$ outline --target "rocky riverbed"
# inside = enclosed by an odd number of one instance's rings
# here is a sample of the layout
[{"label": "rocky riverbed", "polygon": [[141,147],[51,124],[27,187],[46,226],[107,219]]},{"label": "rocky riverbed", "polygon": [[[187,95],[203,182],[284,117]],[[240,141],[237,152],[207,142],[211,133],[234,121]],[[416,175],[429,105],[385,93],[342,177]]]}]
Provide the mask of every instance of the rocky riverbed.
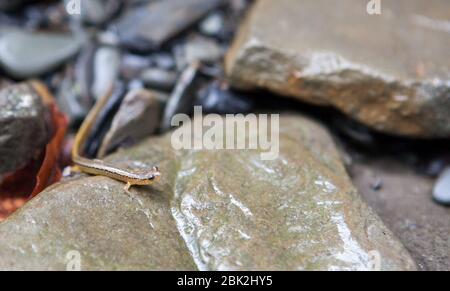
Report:
[{"label": "rocky riverbed", "polygon": [[[0,1],[0,270],[450,270],[450,71],[449,38],[450,8],[448,1],[382,0],[381,14],[369,15],[365,1],[346,0],[330,6],[329,1],[291,0],[108,0],[81,1],[79,8],[71,1]],[[70,150],[82,139],[82,155],[104,165],[141,173],[157,165],[162,177],[157,183],[124,190],[124,183],[106,175],[87,175],[74,167]],[[106,100],[88,133],[80,139],[86,120],[90,120],[95,102]],[[231,131],[224,117],[234,117]],[[80,264],[70,263],[75,255]]]}]

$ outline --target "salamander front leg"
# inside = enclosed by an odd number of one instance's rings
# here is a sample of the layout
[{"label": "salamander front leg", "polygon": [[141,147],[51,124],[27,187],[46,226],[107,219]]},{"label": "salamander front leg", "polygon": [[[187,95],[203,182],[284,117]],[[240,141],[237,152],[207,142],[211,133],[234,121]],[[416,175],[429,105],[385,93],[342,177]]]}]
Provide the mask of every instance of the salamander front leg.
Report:
[{"label": "salamander front leg", "polygon": [[130,190],[131,186],[132,186],[130,182],[129,182],[125,185],[124,190],[125,192],[131,196],[131,194]]}]

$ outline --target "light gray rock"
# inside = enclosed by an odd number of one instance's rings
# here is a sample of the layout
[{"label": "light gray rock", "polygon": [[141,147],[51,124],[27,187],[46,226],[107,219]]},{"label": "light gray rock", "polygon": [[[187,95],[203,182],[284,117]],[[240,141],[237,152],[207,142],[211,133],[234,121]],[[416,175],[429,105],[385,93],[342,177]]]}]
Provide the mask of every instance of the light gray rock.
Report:
[{"label": "light gray rock", "polygon": [[319,105],[333,106],[350,116],[378,130],[399,135],[419,137],[450,137],[450,42],[448,24],[450,17],[450,2],[443,0],[422,1],[418,0],[383,0],[381,15],[369,15],[366,10],[367,1],[345,0],[331,6],[328,0],[261,0],[256,3],[240,31],[226,61],[226,69],[233,86],[241,88],[262,88],[303,101]]},{"label": "light gray rock", "polygon": [[[171,143],[171,134],[150,139],[131,149],[123,151],[107,159],[108,163],[144,169],[158,164],[162,172],[162,180],[152,187],[134,187],[130,197],[123,191],[123,184],[104,177],[88,177],[61,183],[43,192],[0,225],[0,269],[31,269],[58,270],[66,268],[66,256],[69,251],[78,251],[81,256],[81,269],[86,270],[149,270],[172,269],[227,270],[364,270],[378,267],[383,270],[414,270],[415,265],[408,253],[361,198],[351,184],[330,136],[324,128],[311,120],[299,116],[283,115],[280,120],[280,150],[278,159],[270,161],[260,160],[262,150],[221,151],[199,150],[174,150]],[[185,125],[182,130],[190,131],[189,125]],[[232,137],[228,132],[222,141]]]},{"label": "light gray rock", "polygon": [[433,190],[433,198],[438,202],[445,205],[450,205],[450,168],[446,168],[443,172],[439,177],[439,178],[436,183]]},{"label": "light gray rock", "polygon": [[13,31],[0,37],[0,65],[7,73],[13,77],[23,79],[37,76],[48,72],[60,65],[65,61],[76,54],[80,48],[82,41],[74,36],[62,34],[46,33],[32,33],[21,31]]},{"label": "light gray rock", "polygon": [[47,139],[48,132],[46,124],[45,107],[41,98],[31,86],[27,83],[8,86],[0,91],[0,174],[11,172],[23,167],[37,154],[44,149]]}]

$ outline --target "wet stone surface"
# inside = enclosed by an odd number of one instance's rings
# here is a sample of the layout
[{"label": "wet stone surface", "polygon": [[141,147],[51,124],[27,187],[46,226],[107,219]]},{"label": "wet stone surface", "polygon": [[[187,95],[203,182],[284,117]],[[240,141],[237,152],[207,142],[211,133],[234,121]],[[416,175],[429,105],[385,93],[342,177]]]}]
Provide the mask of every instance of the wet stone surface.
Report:
[{"label": "wet stone surface", "polygon": [[2,174],[13,171],[25,166],[42,149],[46,142],[48,137],[46,122],[45,108],[40,96],[26,83],[8,86],[0,91],[0,174]]},{"label": "wet stone surface", "polygon": [[279,157],[272,161],[260,160],[261,150],[247,151],[225,151],[187,150],[175,152],[170,145],[170,135],[150,139],[132,149],[121,152],[106,159],[111,163],[143,168],[158,164],[163,172],[163,179],[152,187],[134,187],[130,198],[123,190],[123,184],[104,177],[74,178],[46,190],[0,225],[0,269],[65,269],[64,258],[71,249],[81,252],[83,270],[197,269],[207,270],[363,270],[372,268],[371,251],[379,252],[382,270],[410,270],[416,268],[414,263],[404,248],[361,199],[348,178],[332,141],[326,130],[315,122],[298,116],[286,115],[281,118],[280,137],[281,146]]},{"label": "wet stone surface", "polygon": [[401,135],[420,137],[450,137],[450,55],[447,25],[450,18],[450,2],[442,0],[427,1],[393,0],[383,1],[381,15],[371,16],[366,13],[366,3],[356,0],[340,1],[339,5],[331,5],[327,0],[288,0],[272,1],[262,0],[257,2],[243,25],[227,58],[226,67],[233,86],[241,88],[263,88],[310,103],[320,105],[330,105],[371,127],[380,131]]}]

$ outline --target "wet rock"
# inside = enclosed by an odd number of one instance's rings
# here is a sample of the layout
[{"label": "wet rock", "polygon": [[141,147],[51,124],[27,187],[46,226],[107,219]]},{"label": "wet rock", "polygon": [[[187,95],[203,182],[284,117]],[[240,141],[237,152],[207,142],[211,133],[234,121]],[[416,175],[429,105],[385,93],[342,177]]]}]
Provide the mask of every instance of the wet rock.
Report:
[{"label": "wet rock", "polygon": [[141,74],[140,79],[150,88],[158,89],[166,91],[171,91],[175,86],[179,75],[175,72],[157,68],[150,68],[145,70]]},{"label": "wet rock", "polygon": [[73,36],[64,34],[42,33],[32,33],[21,31],[14,31],[0,37],[0,65],[7,73],[13,77],[22,79],[37,76],[48,72],[62,64],[65,61],[76,54],[80,48],[81,44],[81,40]]},{"label": "wet rock", "polygon": [[0,270],[70,270],[69,261],[72,253],[79,254],[81,270],[196,270],[195,266],[177,230],[175,222],[171,215],[168,199],[163,194],[167,183],[161,183],[159,187],[150,189],[140,189],[134,192],[133,198],[124,193],[122,184],[104,177],[91,177],[80,180],[65,182],[42,193],[31,202],[11,216],[9,220],[2,223],[0,227]]},{"label": "wet rock", "polygon": [[378,130],[394,134],[419,137],[450,137],[450,131],[450,82],[450,40],[445,24],[450,18],[450,2],[439,0],[424,2],[419,0],[383,1],[381,15],[371,16],[366,13],[366,3],[356,0],[345,0],[336,7],[325,0],[282,0],[278,1],[258,1],[240,31],[226,61],[227,72],[234,86],[241,88],[262,88],[318,105],[332,105],[352,117]]},{"label": "wet rock", "polygon": [[445,205],[449,205],[450,207],[450,168],[446,168],[440,176],[435,185],[433,191],[433,198],[439,203]]},{"label": "wet rock", "polygon": [[45,107],[41,98],[26,82],[21,84],[12,85],[5,88],[0,91],[0,174],[13,171],[25,166],[30,160],[44,148],[48,135],[46,123]]},{"label": "wet rock", "polygon": [[[99,25],[103,24],[109,20],[118,13],[122,5],[121,0],[91,0],[89,1],[81,1],[84,2],[80,6],[80,13],[79,15],[75,13],[71,15],[74,18],[82,21],[89,24]],[[72,0],[65,0],[66,7]]]},{"label": "wet rock", "polygon": [[307,119],[286,115],[280,119],[280,156],[272,161],[260,160],[261,150],[224,151],[190,150],[173,151],[170,135],[150,139],[138,146],[110,157],[108,161],[122,166],[147,167],[158,164],[164,173],[161,182],[152,187],[133,187],[131,199],[123,190],[123,184],[104,177],[89,177],[62,183],[42,193],[0,225],[0,269],[65,269],[64,258],[69,250],[80,251],[83,270],[116,269],[191,269],[195,267],[202,270],[328,270],[370,269],[373,264],[372,254],[379,254],[380,266],[382,270],[403,269],[410,270],[416,267],[406,251],[362,200],[350,183],[331,139],[323,127]]},{"label": "wet rock", "polygon": [[93,68],[93,73],[92,94],[94,98],[98,100],[110,91],[119,76],[121,63],[121,57],[119,49],[115,47],[109,46],[99,47],[95,54]]},{"label": "wet rock", "polygon": [[136,7],[128,12],[116,23],[115,28],[118,34],[122,44],[132,49],[140,51],[147,51],[158,48],[167,41],[193,24],[210,11],[222,4],[223,0],[166,0],[152,2],[143,7]]},{"label": "wet rock", "polygon": [[125,97],[117,113],[114,118],[110,129],[104,139],[100,148],[98,156],[101,157],[105,156],[109,151],[123,145],[133,145],[140,141],[145,137],[149,137],[159,128],[159,124],[161,113],[161,102],[158,97],[158,94],[144,89],[137,89],[129,92]]},{"label": "wet rock", "polygon": [[[424,175],[417,174],[410,166],[395,159],[387,157],[369,157],[355,159],[349,170],[355,185],[368,204],[373,207],[383,221],[401,241],[409,251],[416,262],[420,270],[441,271],[450,271],[450,254],[449,250],[450,242],[450,209],[441,206],[434,202],[430,198],[435,180]],[[372,190],[372,182],[378,179],[382,181],[383,187],[377,191]]]}]

